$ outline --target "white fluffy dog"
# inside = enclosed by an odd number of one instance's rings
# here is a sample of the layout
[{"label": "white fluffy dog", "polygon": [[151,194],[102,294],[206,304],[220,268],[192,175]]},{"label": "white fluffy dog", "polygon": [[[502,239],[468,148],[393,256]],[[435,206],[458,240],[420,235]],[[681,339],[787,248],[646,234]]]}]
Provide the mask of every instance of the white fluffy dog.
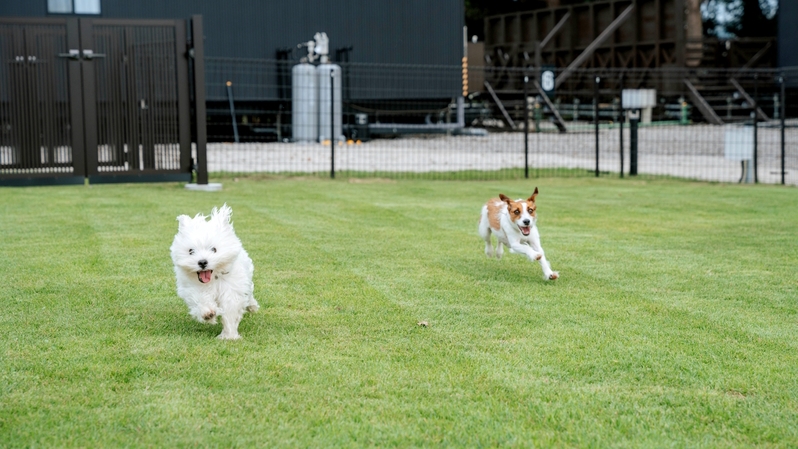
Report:
[{"label": "white fluffy dog", "polygon": [[238,326],[245,312],[255,312],[260,308],[253,295],[253,263],[235,233],[230,218],[232,211],[225,203],[220,209],[214,208],[208,221],[201,213],[192,218],[186,215],[178,215],[179,228],[170,249],[177,281],[177,293],[185,302],[189,309],[189,314],[200,322],[216,324],[216,316],[220,316],[223,326],[219,339],[239,339]]}]

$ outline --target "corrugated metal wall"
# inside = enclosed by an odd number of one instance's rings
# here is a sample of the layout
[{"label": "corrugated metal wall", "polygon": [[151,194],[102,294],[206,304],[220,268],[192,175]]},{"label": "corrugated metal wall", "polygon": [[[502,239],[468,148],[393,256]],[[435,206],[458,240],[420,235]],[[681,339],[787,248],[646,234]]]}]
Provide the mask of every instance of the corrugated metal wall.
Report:
[{"label": "corrugated metal wall", "polygon": [[[316,32],[323,31],[329,36],[331,54],[339,47],[353,46],[350,62],[459,65],[462,57],[462,29],[464,17],[462,0],[410,0],[396,1],[374,0],[341,0],[333,2],[314,0],[273,1],[255,0],[140,0],[136,1],[114,0],[101,0],[102,18],[187,18],[193,14],[203,14],[206,38],[206,56],[215,57],[274,58],[278,48],[295,48],[298,43],[311,40]],[[17,2],[0,2],[0,16],[46,17],[46,0]]]}]

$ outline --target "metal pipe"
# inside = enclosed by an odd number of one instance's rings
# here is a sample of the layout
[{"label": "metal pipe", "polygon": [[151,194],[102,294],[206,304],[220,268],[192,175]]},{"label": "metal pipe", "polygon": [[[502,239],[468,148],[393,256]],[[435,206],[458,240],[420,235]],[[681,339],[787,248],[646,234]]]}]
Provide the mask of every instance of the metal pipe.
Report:
[{"label": "metal pipe", "polygon": [[226,84],[228,97],[233,129],[234,133],[234,138],[236,143],[239,143],[239,136],[238,132],[236,119],[234,105],[232,90],[232,82],[227,80]]},{"label": "metal pipe", "polygon": [[458,96],[456,101],[457,115],[457,127],[464,127],[465,125],[464,96]]}]

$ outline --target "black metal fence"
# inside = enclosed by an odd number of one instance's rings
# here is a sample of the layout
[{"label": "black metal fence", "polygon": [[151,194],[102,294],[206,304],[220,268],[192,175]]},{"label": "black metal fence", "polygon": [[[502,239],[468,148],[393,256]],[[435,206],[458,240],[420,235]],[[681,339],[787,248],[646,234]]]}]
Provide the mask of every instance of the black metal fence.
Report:
[{"label": "black metal fence", "polygon": [[[208,111],[208,170],[213,173],[265,173],[327,176],[447,179],[490,179],[547,176],[606,176],[675,177],[708,181],[798,184],[798,101],[788,82],[798,77],[798,71],[761,70],[641,69],[620,71],[583,69],[567,72],[548,68],[504,69],[473,67],[348,64],[335,65],[289,64],[285,61],[208,58],[206,62]],[[638,95],[654,102],[638,109],[624,103],[623,89],[655,89]],[[441,87],[448,87],[452,95],[440,99]]]}]

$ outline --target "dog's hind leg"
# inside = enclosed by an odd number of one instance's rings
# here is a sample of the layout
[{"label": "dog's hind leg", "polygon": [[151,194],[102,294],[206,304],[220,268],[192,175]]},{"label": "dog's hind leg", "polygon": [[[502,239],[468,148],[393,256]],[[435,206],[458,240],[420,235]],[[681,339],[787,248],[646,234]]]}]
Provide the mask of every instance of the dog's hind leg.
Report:
[{"label": "dog's hind leg", "polygon": [[487,240],[486,238],[485,249],[485,253],[488,258],[493,258],[495,253],[497,257],[501,257],[497,254],[500,253],[500,242],[497,246],[497,250],[494,254],[494,249],[489,236]]},{"label": "dog's hind leg", "polygon": [[252,313],[257,312],[259,309],[259,305],[252,294],[251,293],[248,295],[249,301],[246,306],[246,311]]},{"label": "dog's hind leg", "polygon": [[[486,239],[485,237],[485,253],[488,258],[492,258],[494,255],[494,249],[491,240],[490,235],[489,233]],[[496,254],[499,258],[500,256],[501,250],[500,243],[497,242],[497,249]]]},{"label": "dog's hind leg", "polygon": [[[490,258],[494,256],[494,251],[491,239],[491,231],[487,214],[487,206],[483,206],[483,208],[479,223],[478,232],[485,242],[485,252],[486,256]],[[497,250],[497,254],[501,252],[501,244],[502,243],[498,242]]]}]

